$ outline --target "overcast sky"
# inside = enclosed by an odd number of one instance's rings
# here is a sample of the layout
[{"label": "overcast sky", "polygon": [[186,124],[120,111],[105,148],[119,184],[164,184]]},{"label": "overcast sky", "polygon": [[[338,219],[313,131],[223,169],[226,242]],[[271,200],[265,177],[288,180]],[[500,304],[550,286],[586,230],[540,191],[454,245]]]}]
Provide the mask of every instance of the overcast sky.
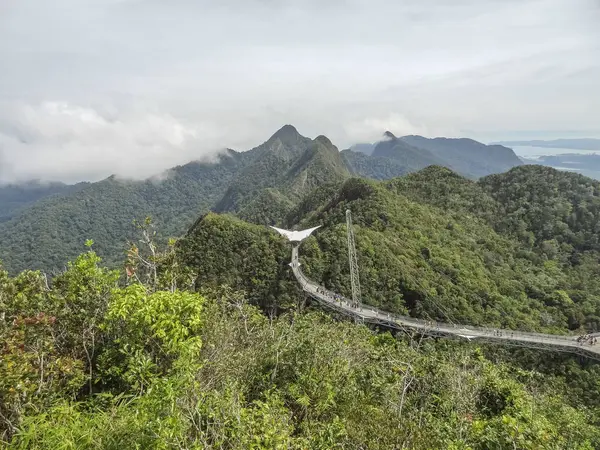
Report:
[{"label": "overcast sky", "polygon": [[412,134],[472,137],[484,141],[525,138],[600,137],[600,0],[44,0],[0,0],[0,182],[37,178],[68,181],[95,180],[114,173],[127,177],[144,177],[189,160],[209,157],[224,147],[246,150],[261,143],[281,126],[290,122],[305,136],[327,135],[340,149],[357,142],[375,141],[387,128],[397,135]]}]

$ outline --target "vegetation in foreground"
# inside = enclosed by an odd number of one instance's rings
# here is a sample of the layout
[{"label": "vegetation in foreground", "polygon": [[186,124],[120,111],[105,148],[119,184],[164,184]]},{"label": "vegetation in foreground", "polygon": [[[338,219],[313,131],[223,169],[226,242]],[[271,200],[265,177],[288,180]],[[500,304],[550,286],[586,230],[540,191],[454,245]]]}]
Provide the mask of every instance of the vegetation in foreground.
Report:
[{"label": "vegetation in foreground", "polygon": [[[0,272],[0,343],[0,431],[5,449],[229,448],[238,449],[424,448],[484,449],[497,448],[592,449],[600,446],[599,410],[574,397],[564,397],[569,388],[561,379],[489,361],[478,347],[447,341],[406,341],[350,323],[336,322],[319,312],[293,311],[276,318],[267,317],[246,301],[243,294],[224,287],[196,292],[176,289],[175,280],[184,276],[169,269],[155,272],[152,264],[129,269],[129,282],[119,285],[119,273],[101,268],[99,258],[91,251],[78,257],[48,288],[45,277],[37,272],[24,272],[13,278]],[[139,257],[139,249],[132,249],[132,259],[149,262]]]}]

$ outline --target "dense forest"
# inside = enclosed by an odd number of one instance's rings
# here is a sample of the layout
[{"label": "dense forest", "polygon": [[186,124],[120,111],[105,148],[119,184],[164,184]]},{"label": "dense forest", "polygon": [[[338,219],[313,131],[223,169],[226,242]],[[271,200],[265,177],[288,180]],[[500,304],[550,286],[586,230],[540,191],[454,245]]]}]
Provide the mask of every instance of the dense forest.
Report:
[{"label": "dense forest", "polygon": [[245,166],[247,156],[231,152],[220,157],[218,162],[210,163],[193,162],[173,169],[160,180],[128,181],[112,177],[97,183],[88,184],[68,195],[63,194],[53,195],[16,212],[10,219],[0,224],[0,258],[11,273],[26,269],[39,269],[51,272],[63,270],[67,261],[83,251],[85,239],[94,239],[97,243],[97,252],[113,267],[121,263],[127,248],[127,242],[135,236],[133,221],[151,215],[160,226],[165,235],[182,235],[200,214],[207,211],[220,197],[240,168]]}]

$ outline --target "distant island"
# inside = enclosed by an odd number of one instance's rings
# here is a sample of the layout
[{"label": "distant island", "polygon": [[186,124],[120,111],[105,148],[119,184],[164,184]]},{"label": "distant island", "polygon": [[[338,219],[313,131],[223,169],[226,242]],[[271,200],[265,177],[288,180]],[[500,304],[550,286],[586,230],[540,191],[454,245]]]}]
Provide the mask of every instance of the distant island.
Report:
[{"label": "distant island", "polygon": [[580,138],[576,139],[566,139],[544,140],[514,141],[501,141],[492,143],[491,145],[501,145],[509,147],[516,146],[528,146],[535,147],[556,148],[560,148],[582,150],[600,150],[600,139],[590,138]]}]

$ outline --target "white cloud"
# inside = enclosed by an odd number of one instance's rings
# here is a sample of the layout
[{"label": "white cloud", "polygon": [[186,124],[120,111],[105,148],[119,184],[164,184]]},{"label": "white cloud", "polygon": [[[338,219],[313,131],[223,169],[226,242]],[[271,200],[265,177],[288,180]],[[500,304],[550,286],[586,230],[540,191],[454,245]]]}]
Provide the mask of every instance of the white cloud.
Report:
[{"label": "white cloud", "polygon": [[397,136],[410,135],[426,135],[430,134],[425,126],[421,125],[416,125],[412,123],[399,113],[393,113],[385,117],[378,117],[366,118],[360,121],[347,124],[345,128],[348,138],[355,142],[374,142],[381,140],[385,131],[390,131]]},{"label": "white cloud", "polygon": [[0,0],[0,117],[2,178],[33,176],[78,179],[120,173],[126,176],[147,174],[229,146],[243,151],[262,142],[282,124],[291,123],[307,136],[326,135],[340,148],[381,135],[386,128],[396,134],[465,135],[487,141],[536,132],[535,137],[577,132],[600,137],[600,26],[600,5],[597,0],[360,0],[304,1],[282,0],[171,0]]},{"label": "white cloud", "polygon": [[168,115],[157,113],[130,111],[125,113],[103,115],[93,108],[74,105],[63,102],[45,102],[39,105],[12,105],[12,108],[4,107],[11,112],[3,115],[0,131],[0,161],[5,162],[0,169],[0,180],[13,181],[41,178],[47,180],[77,181],[81,179],[97,179],[113,173],[127,178],[140,179],[152,176],[173,165],[196,159],[207,159],[216,154],[223,137],[210,124],[189,126]]}]

